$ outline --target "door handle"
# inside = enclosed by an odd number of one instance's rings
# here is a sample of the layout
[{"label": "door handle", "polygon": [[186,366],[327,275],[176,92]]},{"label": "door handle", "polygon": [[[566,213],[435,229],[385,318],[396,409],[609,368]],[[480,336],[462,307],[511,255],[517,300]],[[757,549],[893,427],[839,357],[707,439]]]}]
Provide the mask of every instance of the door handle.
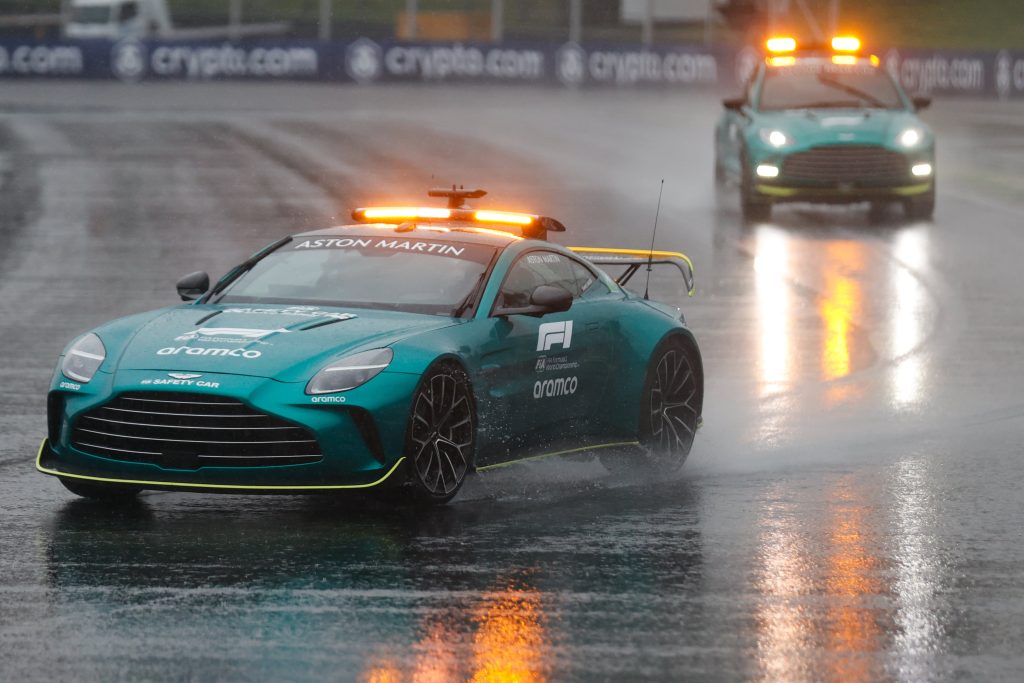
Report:
[{"label": "door handle", "polygon": [[594,331],[598,330],[600,326],[600,322],[587,322],[585,328],[588,331]]}]

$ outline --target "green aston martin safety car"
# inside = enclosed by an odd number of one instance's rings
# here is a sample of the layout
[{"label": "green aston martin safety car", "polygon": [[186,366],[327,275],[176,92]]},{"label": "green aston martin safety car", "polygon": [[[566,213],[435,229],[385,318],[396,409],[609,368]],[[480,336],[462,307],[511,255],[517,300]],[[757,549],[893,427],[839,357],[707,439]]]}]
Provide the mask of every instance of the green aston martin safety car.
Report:
[{"label": "green aston martin safety car", "polygon": [[743,97],[724,100],[725,111],[718,124],[715,136],[715,178],[718,186],[738,185],[743,216],[749,220],[767,220],[775,203],[790,202],[849,203],[868,201],[876,214],[891,202],[900,202],[911,219],[929,219],[935,207],[935,140],[932,132],[916,113],[930,104],[927,98],[910,98],[873,55],[862,53],[857,37],[835,37],[828,48],[799,48],[793,38],[774,38],[767,41],[768,54],[749,79]]},{"label": "green aston martin safety car", "polygon": [[[204,272],[183,277],[177,290],[186,303],[110,322],[74,340],[61,356],[48,397],[48,434],[39,451],[36,467],[81,496],[117,500],[147,489],[223,492],[307,493],[394,487],[420,502],[445,502],[455,495],[469,473],[540,455],[600,450],[609,467],[676,469],[686,459],[701,419],[704,380],[700,352],[678,309],[633,293],[624,287],[634,274],[653,265],[675,266],[693,294],[693,266],[683,254],[598,248],[565,248],[546,241],[547,231],[564,231],[560,222],[538,215],[470,209],[464,203],[485,193],[452,189],[431,192],[448,200],[448,207],[382,207],[355,210],[356,224],[285,237],[255,254],[213,284]],[[602,269],[613,266],[622,273],[615,280]]]}]

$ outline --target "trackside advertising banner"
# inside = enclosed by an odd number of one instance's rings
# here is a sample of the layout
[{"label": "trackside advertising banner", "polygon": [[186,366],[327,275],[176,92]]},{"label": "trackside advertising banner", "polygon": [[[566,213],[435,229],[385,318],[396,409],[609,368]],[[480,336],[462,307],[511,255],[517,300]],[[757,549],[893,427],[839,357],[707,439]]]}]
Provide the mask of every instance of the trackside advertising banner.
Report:
[{"label": "trackside advertising banner", "polygon": [[[0,77],[113,79],[124,81],[245,79],[321,81],[366,84],[394,82],[457,82],[550,84],[568,87],[613,86],[647,86],[680,89],[716,87],[727,91],[736,90],[762,57],[757,50],[690,46],[658,46],[647,48],[616,45],[380,42],[362,38],[347,42],[285,41],[198,42],[127,39],[115,42],[100,40],[39,42],[0,39]],[[886,68],[913,94],[1012,98],[1024,96],[1024,52],[964,52],[891,49],[881,55]]]}]

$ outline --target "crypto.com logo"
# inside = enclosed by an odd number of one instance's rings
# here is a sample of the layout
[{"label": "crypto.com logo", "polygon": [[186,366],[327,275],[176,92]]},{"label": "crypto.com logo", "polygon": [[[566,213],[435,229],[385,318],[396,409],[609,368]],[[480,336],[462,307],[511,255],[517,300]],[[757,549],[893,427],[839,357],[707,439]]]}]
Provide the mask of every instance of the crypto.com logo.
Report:
[{"label": "crypto.com logo", "polygon": [[347,47],[346,51],[345,68],[349,76],[356,82],[362,84],[374,82],[379,78],[382,72],[383,56],[380,46],[372,40],[360,38]]},{"label": "crypto.com logo", "polygon": [[556,74],[559,81],[565,86],[577,86],[582,84],[586,77],[586,54],[580,46],[571,42],[563,45],[556,54]]},{"label": "crypto.com logo", "polygon": [[537,351],[547,351],[551,349],[553,345],[559,344],[564,351],[570,348],[572,337],[573,321],[544,323],[539,326],[538,335]]},{"label": "crypto.com logo", "polygon": [[146,46],[136,38],[128,38],[115,43],[111,49],[110,66],[113,75],[120,80],[128,82],[138,81],[145,75],[148,57]]}]

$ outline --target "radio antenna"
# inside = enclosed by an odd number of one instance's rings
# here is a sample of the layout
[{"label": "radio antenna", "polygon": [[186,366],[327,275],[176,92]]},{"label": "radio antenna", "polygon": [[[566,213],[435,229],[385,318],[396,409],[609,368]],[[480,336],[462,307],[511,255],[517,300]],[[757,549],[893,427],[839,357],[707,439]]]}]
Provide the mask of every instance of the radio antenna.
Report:
[{"label": "radio antenna", "polygon": [[660,205],[662,200],[662,196],[664,184],[664,179],[661,179],[658,198],[651,243],[649,253],[647,268],[647,273],[644,297],[645,301],[649,299],[649,292],[650,276],[652,268],[653,254],[653,248],[655,244],[657,226],[660,213]]}]

